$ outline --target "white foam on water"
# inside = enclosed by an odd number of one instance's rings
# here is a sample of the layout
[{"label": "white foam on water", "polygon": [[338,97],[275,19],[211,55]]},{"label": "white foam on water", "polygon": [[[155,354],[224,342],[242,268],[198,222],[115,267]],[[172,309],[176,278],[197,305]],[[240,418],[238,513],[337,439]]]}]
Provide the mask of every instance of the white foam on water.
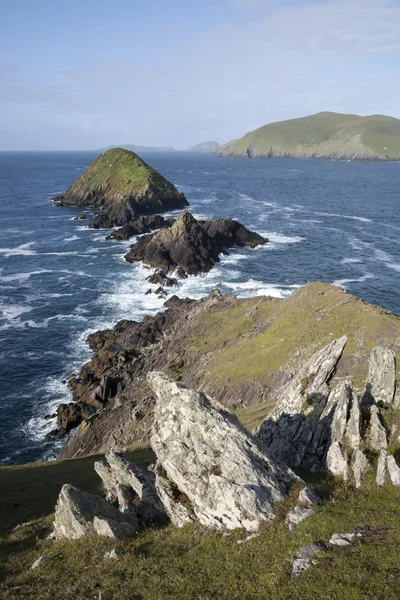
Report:
[{"label": "white foam on water", "polygon": [[314,214],[322,216],[333,217],[342,218],[347,219],[354,220],[366,223],[373,222],[373,220],[369,218],[356,216],[340,214],[336,213],[316,212]]},{"label": "white foam on water", "polygon": [[395,271],[400,272],[400,264],[392,263],[385,263],[385,266]]},{"label": "white foam on water", "polygon": [[341,261],[342,264],[353,264],[360,263],[364,262],[360,259],[358,258],[354,258],[348,257],[350,258],[346,258]]},{"label": "white foam on water", "polygon": [[0,317],[9,321],[13,321],[23,314],[30,312],[34,309],[28,306],[24,306],[16,304],[10,305],[4,304],[0,304]]},{"label": "white foam on water", "polygon": [[80,237],[76,235],[72,235],[71,237],[64,238],[63,241],[66,242],[71,242],[75,241],[80,240]]},{"label": "white foam on water", "polygon": [[[300,243],[307,240],[307,238],[299,236],[289,236],[276,232],[269,233],[265,232],[259,234],[263,236],[263,237],[267,237],[269,241],[275,244],[287,244]],[[256,247],[259,248],[267,248],[269,244],[265,244],[267,245]]]},{"label": "white foam on water", "polygon": [[374,250],[375,258],[379,261],[384,262],[386,263],[387,262],[389,263],[394,259],[384,251],[378,248],[375,248]]},{"label": "white foam on water", "polygon": [[370,273],[366,273],[366,274],[358,278],[353,278],[337,280],[335,280],[332,284],[341,287],[345,287],[346,284],[351,283],[361,283],[367,281],[367,280],[375,278],[375,275],[374,275]]},{"label": "white foam on water", "polygon": [[0,248],[0,254],[3,254],[6,259],[13,256],[31,256],[37,254],[36,251],[31,249],[32,246],[35,245],[35,242],[29,242],[19,246],[15,248]]}]

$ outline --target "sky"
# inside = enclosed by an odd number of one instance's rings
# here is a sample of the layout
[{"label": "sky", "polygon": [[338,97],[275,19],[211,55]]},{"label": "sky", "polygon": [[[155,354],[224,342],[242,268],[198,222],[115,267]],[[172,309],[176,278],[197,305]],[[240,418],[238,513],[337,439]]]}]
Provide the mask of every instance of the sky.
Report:
[{"label": "sky", "polygon": [[85,150],[126,143],[155,146],[170,146],[180,149],[208,140],[227,142],[267,123],[327,111],[362,114],[385,114],[400,118],[400,0],[70,0],[66,2],[51,0],[0,0],[0,150]]}]

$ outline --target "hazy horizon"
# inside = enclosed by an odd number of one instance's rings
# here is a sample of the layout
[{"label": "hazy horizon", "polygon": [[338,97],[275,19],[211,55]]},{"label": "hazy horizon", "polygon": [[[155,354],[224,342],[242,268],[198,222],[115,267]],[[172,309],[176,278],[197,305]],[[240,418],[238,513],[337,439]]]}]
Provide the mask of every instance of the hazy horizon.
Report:
[{"label": "hazy horizon", "polygon": [[208,140],[225,143],[265,124],[327,111],[365,115],[378,113],[400,118],[400,110],[397,100],[400,90],[398,71],[400,48],[400,2],[396,0],[243,0],[206,0],[200,2],[150,0],[144,5],[136,1],[118,0],[111,4],[102,0],[72,0],[66,5],[56,5],[49,0],[17,0],[4,11],[0,25],[0,150],[76,150],[95,151],[111,145],[170,146],[180,150]]}]

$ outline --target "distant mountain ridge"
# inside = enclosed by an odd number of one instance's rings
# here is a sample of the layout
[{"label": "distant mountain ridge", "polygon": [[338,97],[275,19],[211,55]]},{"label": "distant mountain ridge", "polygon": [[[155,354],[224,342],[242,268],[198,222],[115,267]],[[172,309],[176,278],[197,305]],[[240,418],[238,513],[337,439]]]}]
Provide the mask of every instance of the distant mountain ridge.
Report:
[{"label": "distant mountain ridge", "polygon": [[174,152],[176,148],[170,147],[158,147],[140,146],[132,144],[125,144],[121,145],[111,145],[101,149],[100,152],[103,153],[110,149],[119,148],[131,151],[135,153],[146,152]]},{"label": "distant mountain ridge", "polygon": [[207,142],[200,143],[191,147],[187,149],[187,151],[194,152],[214,152],[218,150],[219,146],[220,146],[218,142],[214,141],[205,141]]},{"label": "distant mountain ridge", "polygon": [[241,138],[220,146],[216,151],[220,156],[235,157],[319,158],[343,160],[400,160],[400,120],[383,115],[374,115],[362,117],[358,115],[327,112],[322,112],[310,116],[268,124],[246,134]]}]

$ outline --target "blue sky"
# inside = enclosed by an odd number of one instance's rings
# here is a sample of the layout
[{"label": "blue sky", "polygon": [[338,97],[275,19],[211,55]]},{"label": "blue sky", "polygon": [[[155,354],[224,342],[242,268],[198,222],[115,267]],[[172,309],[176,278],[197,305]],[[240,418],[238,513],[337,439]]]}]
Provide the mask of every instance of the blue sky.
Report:
[{"label": "blue sky", "polygon": [[146,0],[73,0],[63,3],[52,0],[2,0],[0,27],[0,149],[91,149],[113,144],[167,145],[182,148],[206,140],[228,141],[268,122],[301,116],[324,110],[362,114],[383,113],[400,118],[400,0]]}]

